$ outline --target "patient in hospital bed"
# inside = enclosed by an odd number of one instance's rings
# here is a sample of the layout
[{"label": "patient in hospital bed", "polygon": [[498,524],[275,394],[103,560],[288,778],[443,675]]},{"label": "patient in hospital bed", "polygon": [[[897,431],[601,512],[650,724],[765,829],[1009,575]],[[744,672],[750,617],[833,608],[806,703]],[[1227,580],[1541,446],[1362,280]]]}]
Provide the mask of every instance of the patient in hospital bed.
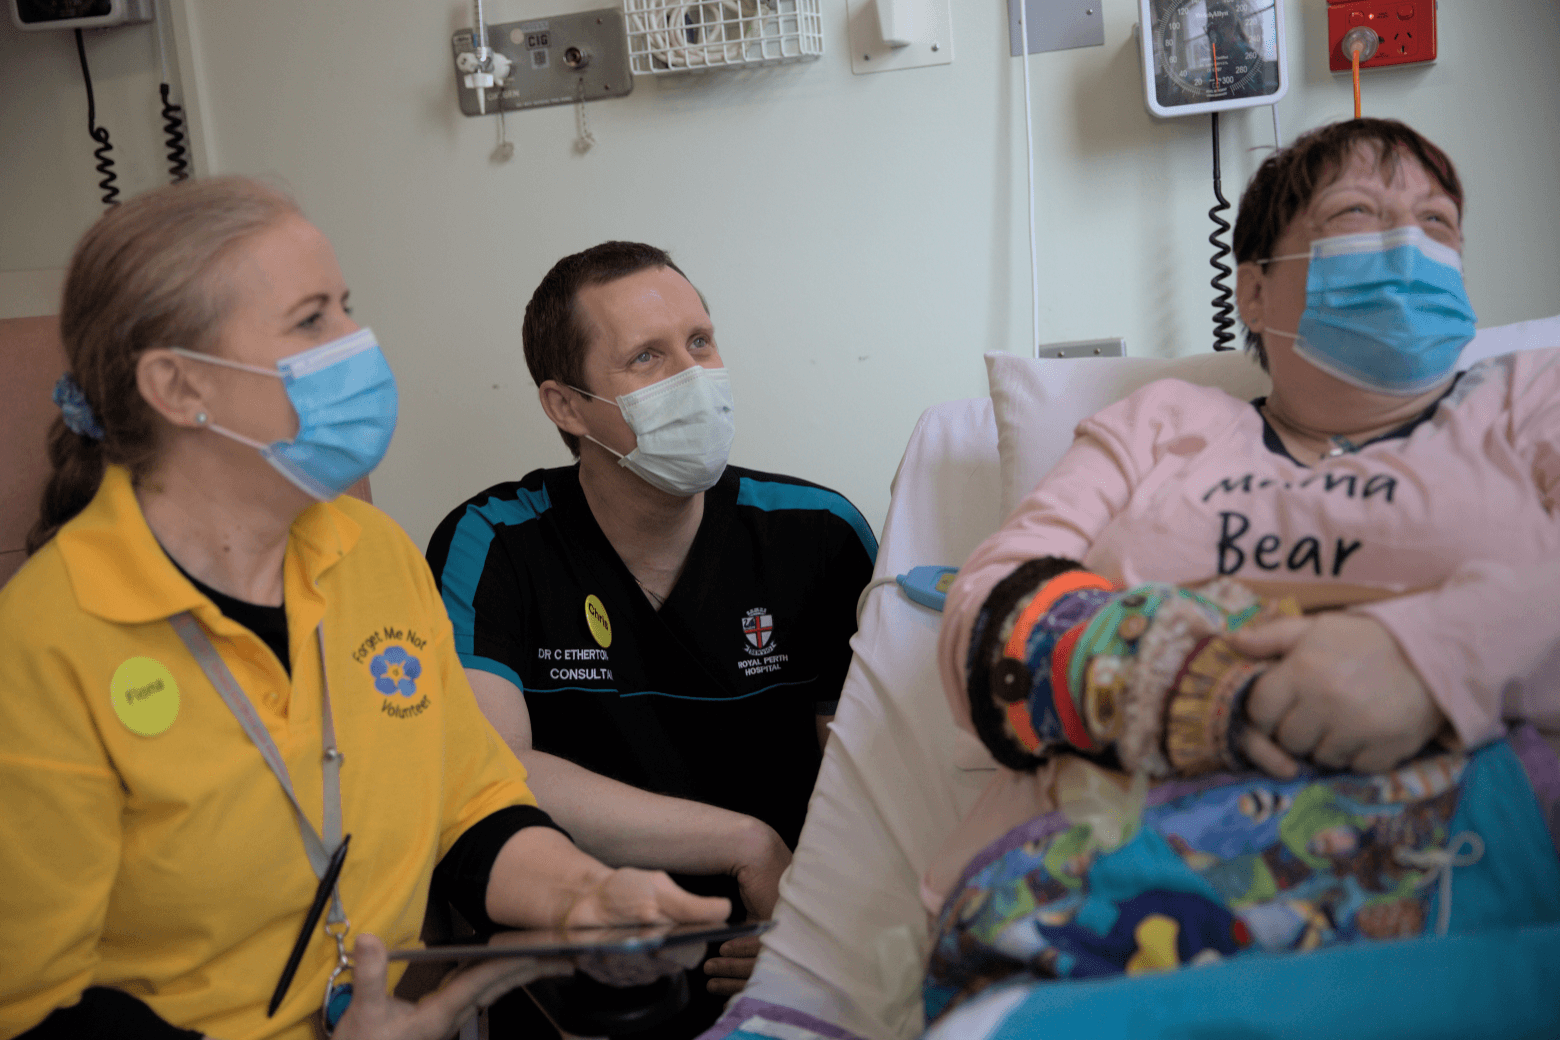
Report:
[{"label": "patient in hospital bed", "polygon": [[[1331,950],[1373,940],[1560,923],[1560,768],[1553,749],[1560,725],[1560,349],[1535,350],[1452,371],[1475,326],[1460,272],[1462,189],[1450,159],[1415,131],[1395,121],[1355,120],[1313,131],[1265,161],[1244,194],[1235,231],[1240,315],[1274,388],[1255,403],[1170,379],[1153,384],[1084,422],[1063,460],[967,562],[950,592],[938,650],[943,683],[958,724],[975,732],[1004,767],[926,873],[922,899],[940,922],[925,994],[930,1022],[996,984],[1029,978],[1105,979],[1265,952]],[[1327,972],[1340,961],[1316,955],[1284,970]]]}]

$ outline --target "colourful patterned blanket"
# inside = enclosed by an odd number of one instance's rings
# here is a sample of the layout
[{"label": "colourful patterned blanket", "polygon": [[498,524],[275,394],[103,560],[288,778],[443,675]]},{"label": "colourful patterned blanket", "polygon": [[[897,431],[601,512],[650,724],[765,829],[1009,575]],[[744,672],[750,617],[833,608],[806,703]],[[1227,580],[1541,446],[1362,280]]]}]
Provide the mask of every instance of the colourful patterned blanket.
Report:
[{"label": "colourful patterned blanket", "polygon": [[1312,775],[1286,782],[1264,777],[1221,775],[1161,785],[1149,792],[1140,819],[1125,839],[1099,840],[1090,824],[1049,813],[1018,827],[975,858],[943,908],[923,991],[929,1025],[994,986],[1069,984],[1069,980],[1102,980],[1378,940],[1461,934],[1560,921],[1560,765],[1536,733],[1527,728],[1470,756],[1439,755],[1378,776]]}]

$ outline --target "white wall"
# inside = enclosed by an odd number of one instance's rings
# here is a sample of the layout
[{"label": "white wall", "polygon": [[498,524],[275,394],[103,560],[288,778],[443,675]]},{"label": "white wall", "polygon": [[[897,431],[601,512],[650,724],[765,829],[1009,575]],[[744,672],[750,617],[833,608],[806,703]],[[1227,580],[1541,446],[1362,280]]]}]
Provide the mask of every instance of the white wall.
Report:
[{"label": "white wall", "polygon": [[[184,70],[199,101],[206,161],[215,169],[280,176],[336,243],[361,318],[377,330],[401,381],[404,418],[389,458],[375,477],[376,498],[422,542],[449,507],[480,488],[567,457],[539,410],[519,353],[519,320],[530,290],[557,257],[609,237],[641,238],[668,247],[709,298],[739,401],[738,463],[802,475],[842,490],[880,524],[892,474],[917,414],[935,401],[984,393],[983,351],[1030,349],[1030,328],[1020,65],[1009,57],[1003,0],[955,0],[953,65],[858,77],[849,72],[845,0],[824,0],[827,54],[804,66],[638,81],[632,97],[587,106],[597,146],[583,157],[573,152],[574,113],[568,106],[510,115],[514,161],[491,164],[497,120],[462,118],[455,103],[448,37],[469,15],[457,0],[267,0],[174,0]],[[1134,355],[1179,354],[1209,349],[1210,152],[1206,117],[1155,123],[1145,111],[1132,33],[1136,4],[1104,0],[1106,46],[1032,57],[1043,342],[1121,334]],[[1366,76],[1366,113],[1407,119],[1458,159],[1469,193],[1466,260],[1470,291],[1485,326],[1560,312],[1560,86],[1552,56],[1560,46],[1560,5],[1519,0],[1441,4],[1441,59],[1435,66]],[[91,168],[69,35],[36,43],[0,27],[0,138],[4,143],[0,269],[56,266],[91,213]],[[1347,81],[1326,72],[1324,3],[1290,0],[1288,31],[1297,81],[1279,109],[1286,135],[1353,112]],[[1272,139],[1267,108],[1225,117],[1225,193],[1233,199]],[[156,93],[148,33],[129,28],[102,60],[126,92]],[[588,9],[600,0],[490,0],[490,22]],[[155,158],[155,140],[104,105],[118,140]]]},{"label": "white wall", "polygon": [[[25,33],[13,27],[8,10],[0,12],[0,318],[54,312],[58,303],[40,311],[43,301],[54,296],[74,242],[103,209],[93,153],[97,146],[88,133],[86,96],[74,40],[71,32]],[[109,128],[121,198],[163,182],[158,89],[160,74],[153,24],[85,32],[85,44],[95,89],[98,125]]]}]

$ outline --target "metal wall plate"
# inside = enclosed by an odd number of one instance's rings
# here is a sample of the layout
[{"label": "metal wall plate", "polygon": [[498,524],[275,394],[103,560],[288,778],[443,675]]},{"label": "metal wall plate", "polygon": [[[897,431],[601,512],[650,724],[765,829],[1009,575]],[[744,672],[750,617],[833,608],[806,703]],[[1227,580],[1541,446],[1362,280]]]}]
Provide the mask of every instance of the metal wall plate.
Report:
[{"label": "metal wall plate", "polygon": [[[512,63],[511,73],[504,85],[487,89],[486,114],[496,114],[500,98],[505,111],[625,96],[633,90],[624,20],[621,10],[610,8],[544,18],[488,25],[489,46]],[[468,116],[481,115],[476,90],[464,85],[464,75],[457,66],[455,75],[461,112]],[[453,58],[474,51],[472,30],[457,31],[452,38]]]},{"label": "metal wall plate", "polygon": [[1018,3],[1025,2],[1024,20],[1028,35],[1028,53],[1033,54],[1075,48],[1104,45],[1104,36],[1102,0],[1008,0],[1010,56],[1020,56],[1022,52],[1019,45],[1020,25]]},{"label": "metal wall plate", "polygon": [[848,31],[852,70],[857,75],[947,64],[953,61],[952,19],[949,0],[897,0],[906,10],[911,41],[903,47],[891,47],[882,40],[876,0],[848,0]]},{"label": "metal wall plate", "polygon": [[1125,341],[1121,338],[1100,339],[1041,344],[1036,355],[1041,359],[1071,359],[1091,357],[1125,357]]}]

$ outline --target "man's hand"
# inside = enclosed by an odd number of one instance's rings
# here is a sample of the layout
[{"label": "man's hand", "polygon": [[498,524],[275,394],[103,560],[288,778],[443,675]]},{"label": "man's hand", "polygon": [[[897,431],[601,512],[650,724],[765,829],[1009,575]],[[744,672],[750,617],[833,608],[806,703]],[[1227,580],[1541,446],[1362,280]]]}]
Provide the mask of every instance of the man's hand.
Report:
[{"label": "man's hand", "polygon": [[1386,627],[1368,616],[1335,612],[1308,617],[1280,620],[1228,637],[1234,648],[1252,657],[1281,659],[1257,680],[1245,705],[1249,726],[1242,740],[1242,750],[1255,765],[1282,779],[1296,775],[1296,758],[1307,758],[1322,766],[1368,773],[1387,770],[1420,750],[1445,724],[1446,718]]},{"label": "man's hand", "polygon": [[[739,858],[730,871],[737,879],[748,920],[769,920],[778,900],[778,883],[791,859],[791,853],[775,830],[754,819],[738,851]],[[758,937],[745,937],[725,942],[719,949],[720,956],[705,961],[704,972],[711,976],[707,983],[708,991],[727,996],[740,992],[753,970],[760,948]]]},{"label": "man's hand", "polygon": [[565,912],[560,925],[564,927],[584,927],[620,924],[723,923],[730,916],[730,903],[726,898],[697,896],[678,887],[665,872],[624,867],[612,870],[580,897]]},{"label": "man's hand", "polygon": [[369,934],[358,935],[354,947],[352,1003],[333,1034],[334,1040],[438,1040],[451,1034],[476,1013],[516,987],[548,975],[569,975],[574,969],[569,960],[494,959],[455,973],[437,990],[414,1004],[394,998],[388,993],[386,949],[377,937]]},{"label": "man's hand", "polygon": [[792,860],[791,852],[777,833],[769,826],[756,819],[751,819],[747,831],[735,850],[736,859],[729,871],[738,881],[743,902],[748,918],[752,920],[769,920],[778,899],[778,886],[781,876]]}]

